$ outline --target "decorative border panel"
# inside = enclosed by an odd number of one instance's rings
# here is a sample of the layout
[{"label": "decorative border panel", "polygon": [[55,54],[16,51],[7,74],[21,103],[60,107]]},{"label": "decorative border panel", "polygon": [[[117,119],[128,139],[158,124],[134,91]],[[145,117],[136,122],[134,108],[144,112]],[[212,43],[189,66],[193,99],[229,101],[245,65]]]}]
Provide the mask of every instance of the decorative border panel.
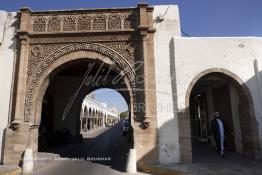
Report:
[{"label": "decorative border panel", "polygon": [[126,12],[124,13],[93,13],[89,14],[71,15],[57,15],[53,16],[49,15],[39,16],[33,16],[31,21],[32,25],[32,32],[37,33],[41,33],[62,32],[66,32],[97,31],[116,31],[131,30],[135,29],[138,25],[138,16],[136,12]]}]

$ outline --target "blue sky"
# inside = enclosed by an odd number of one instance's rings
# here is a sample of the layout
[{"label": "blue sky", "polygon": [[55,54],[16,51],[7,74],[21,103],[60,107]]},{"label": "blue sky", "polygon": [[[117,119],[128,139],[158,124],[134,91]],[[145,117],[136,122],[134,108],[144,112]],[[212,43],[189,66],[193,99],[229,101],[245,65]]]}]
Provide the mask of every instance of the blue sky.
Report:
[{"label": "blue sky", "polygon": [[67,9],[84,8],[99,8],[122,7],[135,7],[138,2],[146,2],[152,5],[157,4],[178,4],[180,11],[181,25],[184,31],[191,36],[262,36],[262,0],[0,0],[0,9],[10,11],[16,11],[21,7],[29,7],[33,10]]},{"label": "blue sky", "polygon": [[[88,8],[99,8],[122,7],[135,7],[137,3],[145,2],[151,5],[160,4],[178,4],[180,12],[181,28],[182,26],[183,31],[192,36],[233,36],[262,36],[262,0],[0,0],[0,10],[12,11],[16,11],[21,7],[29,7],[33,10],[67,9]],[[102,89],[101,92],[97,93],[97,100],[112,103],[117,106],[120,110],[124,110],[126,108],[126,104],[118,93],[113,91],[104,93]]]},{"label": "blue sky", "polygon": [[104,102],[110,105],[114,106],[118,108],[120,112],[125,111],[129,108],[128,107],[127,104],[125,100],[122,96],[122,95],[117,92],[117,91],[111,89],[105,88],[101,88],[103,89],[99,89],[93,92],[95,95],[95,100],[100,102]]}]

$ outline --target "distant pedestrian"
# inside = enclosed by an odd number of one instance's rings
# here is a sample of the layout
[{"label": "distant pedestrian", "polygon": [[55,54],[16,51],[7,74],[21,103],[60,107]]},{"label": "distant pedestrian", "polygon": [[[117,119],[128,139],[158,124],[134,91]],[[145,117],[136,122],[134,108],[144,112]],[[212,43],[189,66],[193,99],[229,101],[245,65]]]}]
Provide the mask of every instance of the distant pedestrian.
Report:
[{"label": "distant pedestrian", "polygon": [[221,116],[219,112],[215,112],[214,115],[214,119],[212,119],[211,124],[211,131],[213,134],[216,144],[216,146],[217,150],[222,157],[224,157],[224,149],[225,133],[225,127],[224,122],[221,118]]}]

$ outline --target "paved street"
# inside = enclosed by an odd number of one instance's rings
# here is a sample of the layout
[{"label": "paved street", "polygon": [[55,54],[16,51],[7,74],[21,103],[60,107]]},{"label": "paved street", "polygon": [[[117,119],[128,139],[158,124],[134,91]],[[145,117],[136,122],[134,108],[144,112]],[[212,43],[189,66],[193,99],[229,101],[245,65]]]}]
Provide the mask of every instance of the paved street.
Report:
[{"label": "paved street", "polygon": [[[43,166],[39,166],[39,161],[36,165],[36,170],[32,175],[55,175],[59,174],[68,175],[121,175],[126,174],[125,170],[127,155],[129,149],[131,145],[127,143],[126,138],[122,136],[121,124],[118,124],[114,127],[101,128],[88,134],[84,135],[84,143],[82,144],[69,145],[57,148],[53,148],[52,153],[47,154],[45,153],[40,156],[43,157],[53,157],[52,160]],[[262,162],[251,160],[239,155],[235,153],[226,152],[226,157],[222,158],[216,154],[214,150],[209,145],[204,144],[202,145],[193,145],[194,159],[194,163],[186,164],[177,164],[159,165],[160,167],[177,170],[189,175],[197,175],[201,174],[212,175],[218,175],[222,174],[227,175],[262,175]],[[109,159],[111,160],[106,160],[86,161],[86,159],[91,159],[93,158],[100,158]],[[62,159],[67,159],[65,160],[54,160],[57,155],[53,154],[55,152],[60,154]],[[136,173],[141,175],[144,173]]]},{"label": "paved street", "polygon": [[[61,174],[66,175],[82,175],[86,174],[93,175],[103,175],[101,174],[112,175],[124,174],[126,164],[127,154],[130,147],[130,144],[127,143],[126,138],[122,136],[121,125],[122,124],[118,124],[114,127],[109,127],[97,130],[97,132],[94,132],[89,135],[85,135],[84,144],[75,145],[71,145],[71,150],[61,153],[61,157],[70,158],[72,160],[60,160],[50,161],[47,166],[38,169],[32,174],[37,175],[46,175],[44,174],[53,175]],[[85,159],[100,158],[109,159],[111,160],[98,161],[92,161],[78,160],[81,159]]]},{"label": "paved street", "polygon": [[194,163],[182,164],[169,164],[161,166],[162,167],[173,169],[180,171],[188,175],[262,175],[262,162],[249,159],[238,154],[230,152],[226,152],[226,156],[225,157],[221,157],[215,153],[215,151],[209,145],[203,144],[199,144],[201,145],[196,145],[193,147],[194,157],[193,159]]}]

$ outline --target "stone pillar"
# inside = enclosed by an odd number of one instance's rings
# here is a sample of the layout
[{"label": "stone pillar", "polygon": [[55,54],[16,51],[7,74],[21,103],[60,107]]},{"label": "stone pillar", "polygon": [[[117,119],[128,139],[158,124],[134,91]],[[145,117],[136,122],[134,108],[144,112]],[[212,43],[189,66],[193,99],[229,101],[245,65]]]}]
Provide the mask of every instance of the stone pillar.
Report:
[{"label": "stone pillar", "polygon": [[87,131],[91,130],[90,129],[89,125],[90,127],[90,123],[88,122],[90,122],[88,117],[86,121],[87,123]]},{"label": "stone pillar", "polygon": [[144,62],[144,102],[145,110],[144,112],[145,118],[154,121],[156,118],[156,111],[155,113],[156,105],[156,94],[155,89],[156,91],[155,84],[155,67],[154,63],[153,44],[153,39],[152,32],[150,28],[153,26],[149,26],[148,21],[147,5],[142,4],[140,7],[140,26],[139,26],[141,38],[142,45],[141,52],[141,56]]},{"label": "stone pillar", "polygon": [[25,8],[26,9],[21,9],[20,20],[20,27],[18,31],[17,32],[19,37],[20,43],[19,67],[18,69],[17,90],[15,111],[14,122],[19,122],[23,121],[25,116],[24,117],[25,108],[24,110],[25,104],[24,106],[25,100],[26,87],[27,73],[27,65],[28,61],[27,61],[29,54],[29,40],[28,35],[30,20],[30,16],[31,12],[30,10]]},{"label": "stone pillar", "polygon": [[22,155],[25,150],[28,146],[29,134],[29,124],[27,123],[22,123],[17,127],[19,128],[6,128],[5,133],[4,151],[3,164],[6,165],[19,165],[19,164],[21,161]]},{"label": "stone pillar", "polygon": [[[25,102],[27,74],[27,66],[29,54],[29,40],[28,33],[30,30],[31,12],[29,8],[20,9],[19,19],[20,21],[17,32],[18,42],[19,51],[18,60],[19,65],[16,71],[16,75],[17,83],[14,89],[16,96],[14,110],[12,114],[11,123],[5,130],[4,139],[4,149],[3,164],[8,165],[17,165],[20,163],[22,155],[26,148],[30,146],[29,143],[29,127],[28,118],[25,118]],[[35,147],[31,149],[36,149]]]},{"label": "stone pillar", "polygon": [[93,129],[95,129],[95,118],[91,119],[93,120]]},{"label": "stone pillar", "polygon": [[36,154],[38,151],[38,139],[39,129],[39,125],[30,125],[29,128],[29,145],[28,147],[32,149],[35,156],[38,154]]},{"label": "stone pillar", "polygon": [[[144,165],[149,164],[158,164],[158,156],[157,133],[156,110],[156,93],[155,78],[154,45],[153,46],[154,41],[153,18],[152,16],[153,8],[147,6],[147,4],[139,4],[138,7],[139,15],[139,19],[140,23],[138,29],[140,32],[140,41],[141,45],[140,56],[141,61],[144,63],[143,68],[143,75],[144,79],[143,84],[139,84],[139,88],[144,88],[142,102],[144,102],[143,106],[144,111],[139,111],[140,118],[139,116],[140,127],[135,123],[133,124],[134,132],[134,147],[137,153],[138,169],[142,169]],[[142,100],[137,98],[138,104]],[[141,104],[139,104],[138,109],[140,108]]]},{"label": "stone pillar", "polygon": [[98,119],[96,115],[95,122],[95,126],[97,129],[98,123]]},{"label": "stone pillar", "polygon": [[96,119],[97,124],[97,128],[99,128],[99,118]]},{"label": "stone pillar", "polygon": [[98,118],[98,127],[100,127],[100,118]]},{"label": "stone pillar", "polygon": [[100,117],[98,120],[98,126],[100,129]]}]

